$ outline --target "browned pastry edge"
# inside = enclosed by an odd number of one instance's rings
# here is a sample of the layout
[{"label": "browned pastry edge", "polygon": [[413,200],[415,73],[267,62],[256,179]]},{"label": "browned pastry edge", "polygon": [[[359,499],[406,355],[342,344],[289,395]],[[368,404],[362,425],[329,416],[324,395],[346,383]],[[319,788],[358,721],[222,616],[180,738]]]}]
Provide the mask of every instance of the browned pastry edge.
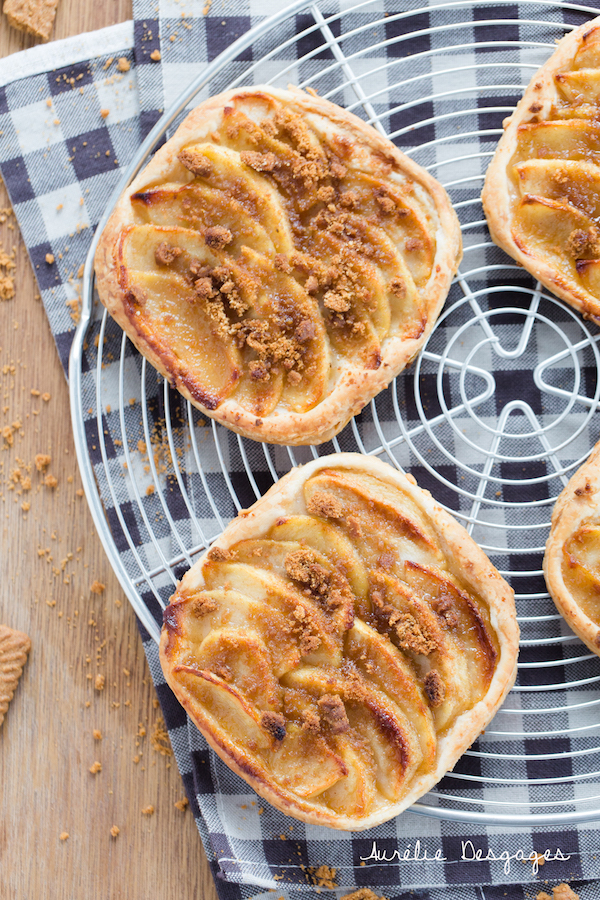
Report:
[{"label": "browned pastry edge", "polygon": [[29,637],[21,632],[0,624],[0,726],[1,726],[17,686],[31,646]]},{"label": "browned pastry edge", "polygon": [[566,301],[586,317],[600,322],[600,301],[587,291],[578,288],[560,275],[555,268],[538,257],[524,251],[518,245],[513,237],[510,189],[508,182],[508,165],[517,148],[518,140],[518,126],[533,121],[544,121],[548,112],[558,96],[554,81],[554,74],[558,69],[571,63],[579,49],[582,40],[590,29],[600,25],[600,16],[585,23],[563,38],[550,58],[534,75],[514,112],[505,123],[505,129],[487,172],[481,197],[492,240],[555,294]]},{"label": "browned pastry edge", "polygon": [[[95,258],[98,288],[104,305],[142,354],[197,408],[241,435],[260,441],[284,444],[317,444],[332,438],[416,356],[432,329],[442,308],[462,255],[460,227],[445,190],[434,178],[361,120],[334,104],[296,89],[285,91],[258,85],[254,88],[229,91],[208,99],[190,113],[174,135],[156,154],[121,197],[100,239]],[[382,344],[382,362],[378,369],[364,369],[355,364],[344,365],[339,380],[327,397],[310,410],[302,414],[284,410],[260,418],[244,409],[232,398],[224,399],[216,409],[204,405],[186,382],[183,373],[170,370],[167,362],[138,332],[133,321],[127,314],[127,304],[118,279],[113,253],[124,227],[133,223],[130,196],[160,182],[162,173],[172,168],[179,152],[190,141],[210,133],[227,101],[236,97],[253,96],[258,92],[274,97],[285,103],[291,101],[305,112],[324,115],[360,143],[390,159],[409,177],[429,194],[437,211],[436,253],[430,278],[420,297],[428,319],[418,338],[387,337]]]},{"label": "browned pastry edge", "polygon": [[[303,484],[321,469],[352,469],[361,471],[408,492],[417,505],[430,519],[452,573],[456,573],[488,605],[491,624],[498,638],[500,651],[496,669],[486,694],[472,709],[458,716],[450,730],[438,739],[437,765],[434,771],[418,778],[412,789],[400,803],[382,808],[364,820],[318,811],[300,801],[278,785],[268,783],[252,770],[242,752],[230,741],[222,745],[210,732],[210,728],[189,694],[169,671],[168,638],[167,630],[163,628],[160,644],[160,657],[166,679],[177,697],[218,755],[262,797],[300,820],[347,830],[364,830],[398,815],[434,786],[474,741],[496,713],[513,684],[516,676],[519,635],[514,602],[514,593],[462,526],[435,502],[430,493],[419,488],[413,478],[374,458],[352,453],[325,456],[289,472],[248,510],[242,511],[212,546],[227,550],[240,541],[265,534],[277,520],[300,510]],[[205,553],[183,577],[180,588],[185,591],[200,590],[204,587],[203,569]]]},{"label": "browned pastry edge", "polygon": [[543,566],[547,587],[558,610],[572,629],[593,653],[600,655],[600,629],[581,609],[565,584],[562,571],[563,551],[564,544],[578,529],[584,521],[600,514],[600,442],[598,442],[585,463],[577,470],[559,496],[553,510],[550,534],[546,544]]}]

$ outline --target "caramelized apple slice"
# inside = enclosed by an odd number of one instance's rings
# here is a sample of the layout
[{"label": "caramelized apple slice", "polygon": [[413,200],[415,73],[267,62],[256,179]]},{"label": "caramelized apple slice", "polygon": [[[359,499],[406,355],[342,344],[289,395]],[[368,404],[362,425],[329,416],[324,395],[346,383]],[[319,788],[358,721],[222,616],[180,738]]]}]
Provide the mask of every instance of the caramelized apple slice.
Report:
[{"label": "caramelized apple slice", "polygon": [[488,688],[494,673],[498,656],[492,635],[492,631],[487,612],[484,607],[478,608],[471,597],[457,586],[445,572],[410,562],[405,563],[404,579],[417,594],[428,603],[444,625],[460,637],[464,646],[471,683],[472,696],[482,697]]},{"label": "caramelized apple slice", "polygon": [[[267,260],[246,247],[243,254],[245,266],[252,277],[264,289],[259,295],[261,307],[261,317],[268,321],[271,334],[271,355],[273,359],[270,369],[271,374],[284,376],[281,399],[282,408],[297,412],[305,412],[311,409],[324,398],[328,388],[331,368],[328,336],[317,304],[289,274],[272,269]],[[259,344],[263,339],[259,334],[256,338]]]},{"label": "caramelized apple slice", "polygon": [[583,611],[595,624],[600,625],[600,527],[596,525],[590,525],[581,527],[565,544],[563,551],[563,561],[562,568],[565,584]]},{"label": "caramelized apple slice", "polygon": [[240,378],[241,358],[237,348],[223,336],[205,307],[197,302],[192,289],[175,273],[166,274],[131,270],[126,272],[123,286],[130,298],[130,315],[138,332],[159,357],[170,360],[168,369],[178,377],[180,359],[186,359],[185,370],[186,386],[199,402],[208,409],[215,409],[221,401],[231,394]]},{"label": "caramelized apple slice", "polygon": [[555,81],[560,92],[572,106],[584,104],[595,104],[600,96],[600,69],[590,68],[560,73],[555,76]]},{"label": "caramelized apple slice", "polygon": [[536,159],[523,162],[515,166],[521,196],[533,195],[565,202],[577,208],[592,218],[598,218],[600,214],[600,169],[596,164],[583,161],[544,159]]},{"label": "caramelized apple slice", "polygon": [[337,528],[330,523],[308,516],[290,516],[277,522],[270,530],[269,537],[277,541],[292,541],[311,547],[329,558],[338,569],[345,575],[356,598],[366,603],[369,588],[367,571],[363,562],[352,541]]},{"label": "caramelized apple slice", "polygon": [[372,597],[376,607],[375,612],[378,631],[388,635],[393,643],[414,662],[423,681],[424,689],[431,705],[437,732],[441,731],[458,715],[470,706],[472,701],[472,687],[463,645],[459,638],[443,628],[428,604],[397,579],[378,572]]},{"label": "caramelized apple slice", "polygon": [[406,261],[410,272],[416,284],[422,286],[427,280],[431,272],[435,250],[432,223],[427,221],[424,211],[411,201],[411,192],[402,188],[391,180],[384,182],[373,176],[353,170],[345,180],[351,201],[358,195],[351,208],[359,210],[361,215],[370,221],[381,224],[396,246],[407,248]]},{"label": "caramelized apple slice", "polygon": [[520,159],[529,160],[536,159],[563,159],[596,161],[600,156],[600,127],[582,119],[571,119],[567,121],[548,121],[524,124],[518,127],[518,155]]},{"label": "caramelized apple slice", "polygon": [[166,628],[174,631],[193,646],[201,646],[212,632],[218,632],[224,628],[242,634],[252,631],[258,633],[262,641],[269,649],[274,672],[277,677],[296,666],[301,658],[295,641],[289,633],[287,617],[268,603],[258,601],[236,591],[218,589],[186,593],[168,606],[164,618]]},{"label": "caramelized apple slice", "polygon": [[600,30],[597,26],[588,30],[583,36],[581,45],[576,54],[572,65],[573,69],[600,68]]},{"label": "caramelized apple slice", "polygon": [[258,252],[273,257],[276,251],[273,241],[261,222],[247,211],[243,204],[222,190],[195,182],[184,186],[169,184],[132,195],[131,202],[137,219],[141,222],[162,227],[178,227],[203,233],[212,226],[224,227],[230,231],[232,238],[227,245],[227,252],[235,257],[239,257],[241,246],[250,246]]},{"label": "caramelized apple slice", "polygon": [[568,105],[556,105],[552,107],[550,115],[551,119],[561,120],[562,121],[575,119],[578,120],[597,120],[598,116],[598,106],[594,103],[584,103],[574,106]]},{"label": "caramelized apple slice", "polygon": [[514,216],[513,235],[516,243],[526,253],[531,246],[535,253],[550,257],[557,269],[571,277],[577,277],[575,259],[589,254],[583,252],[579,254],[572,242],[572,234],[590,235],[591,239],[596,232],[595,223],[581,211],[567,203],[542,197],[526,196],[521,201]]},{"label": "caramelized apple slice", "polygon": [[213,719],[213,727],[217,734],[253,750],[268,750],[274,745],[274,738],[266,729],[261,726],[262,712],[232,685],[227,683],[213,673],[193,665],[176,665],[173,670],[178,680],[201,704],[205,712]]},{"label": "caramelized apple slice", "polygon": [[284,740],[269,753],[266,760],[273,773],[276,783],[304,798],[318,796],[338,782],[348,774],[348,769],[343,760],[326,742],[322,737],[303,730],[293,723],[288,723]]},{"label": "caramelized apple slice", "polygon": [[347,579],[328,557],[313,549],[299,543],[276,540],[257,539],[243,541],[233,546],[231,552],[236,561],[264,569],[301,592],[319,607],[331,620],[331,624],[341,631],[345,631],[352,626],[354,615],[353,599]]},{"label": "caramelized apple slice", "polygon": [[334,785],[322,793],[321,799],[332,809],[342,815],[357,817],[365,816],[374,806],[377,798],[376,775],[376,768],[373,756],[370,752],[368,747],[343,735],[337,735],[334,740],[336,751],[343,761],[348,774]]},{"label": "caramelized apple slice", "polygon": [[395,703],[413,725],[418,736],[423,757],[423,766],[427,771],[434,765],[436,754],[436,737],[432,713],[424,698],[419,685],[415,668],[389,641],[372,628],[360,620],[356,620],[354,626],[347,634],[345,644],[345,654],[354,664],[365,680],[372,683]]},{"label": "caramelized apple slice", "polygon": [[596,297],[600,297],[600,259],[585,259],[576,261],[576,270],[581,280],[583,287]]},{"label": "caramelized apple slice", "polygon": [[341,658],[341,641],[332,632],[325,612],[300,591],[265,570],[243,563],[209,561],[204,568],[204,575],[207,586],[212,589],[226,585],[228,589],[234,590],[260,602],[269,604],[288,618],[289,631],[298,635],[298,642],[301,654],[306,661],[316,665],[329,663],[339,665]]},{"label": "caramelized apple slice", "polygon": [[[305,666],[285,676],[284,683],[297,688],[301,688],[336,708],[332,737],[341,732],[351,744],[358,742],[366,742],[371,752],[375,767],[375,778],[378,791],[389,800],[398,800],[406,791],[406,787],[422,762],[422,756],[418,737],[414,727],[394,702],[360,677],[358,673],[353,677],[331,669],[327,671]],[[327,729],[328,722],[325,714],[323,723]]]},{"label": "caramelized apple slice", "polygon": [[197,667],[208,670],[233,686],[259,708],[266,709],[279,708],[281,700],[281,688],[274,675],[271,655],[260,635],[250,630],[243,632],[237,629],[222,627],[207,635],[200,647],[195,648],[191,657]]},{"label": "caramelized apple slice", "polygon": [[314,515],[329,518],[350,536],[360,534],[362,554],[369,568],[391,569],[402,565],[405,558],[435,563],[442,555],[429,527],[408,496],[403,498],[400,508],[392,488],[377,482],[362,481],[355,473],[348,474],[340,471],[324,470],[304,484],[304,496],[308,512]]},{"label": "caramelized apple slice", "polygon": [[227,118],[227,130],[221,135],[224,146],[233,146],[240,154],[241,161],[250,169],[261,173],[266,180],[272,178],[284,198],[293,229],[298,215],[311,209],[321,203],[318,193],[319,180],[327,174],[327,161],[322,147],[310,130],[299,118],[295,117],[300,133],[297,142],[292,136],[290,144],[273,136],[239,109],[232,109]]},{"label": "caramelized apple slice", "polygon": [[247,213],[259,223],[269,234],[278,253],[290,254],[295,249],[289,222],[277,192],[267,179],[258,174],[248,166],[239,166],[239,153],[226,147],[207,143],[191,145],[187,150],[198,153],[214,164],[210,176],[205,179],[211,186],[221,190],[243,206]]}]

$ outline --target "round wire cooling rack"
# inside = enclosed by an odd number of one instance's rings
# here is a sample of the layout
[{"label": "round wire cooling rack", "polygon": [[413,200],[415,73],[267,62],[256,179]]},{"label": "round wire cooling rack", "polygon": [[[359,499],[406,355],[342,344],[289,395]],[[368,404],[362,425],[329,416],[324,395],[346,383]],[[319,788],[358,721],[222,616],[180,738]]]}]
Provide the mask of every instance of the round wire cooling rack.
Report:
[{"label": "round wire cooling rack", "polygon": [[535,70],[549,57],[557,39],[598,12],[572,3],[506,2],[500,7],[484,2],[429,3],[403,0],[399,12],[390,0],[340,3],[301,0],[247,33],[209,66],[156,125],[125,174],[97,231],[101,231],[120,193],[182,116],[188,104],[227,88],[262,83],[310,87],[368,121],[445,184],[461,221],[465,254],[444,311],[412,370],[403,373],[331,442],[313,448],[288,448],[251,442],[204,418],[146,363],[111,318],[94,301],[93,244],[85,267],[83,309],[70,360],[71,407],[79,462],[96,527],[123,588],[148,634],[158,641],[161,615],[177,580],[241,509],[247,507],[293,466],[320,455],[345,450],[378,456],[411,473],[466,527],[515,589],[522,637],[517,683],[487,731],[413,811],[450,820],[516,825],[572,823],[600,816],[600,661],[569,630],[547,594],[540,566],[555,498],[598,439],[593,417],[600,395],[599,331],[547,292],[490,241],[479,197],[484,173],[508,116]]}]

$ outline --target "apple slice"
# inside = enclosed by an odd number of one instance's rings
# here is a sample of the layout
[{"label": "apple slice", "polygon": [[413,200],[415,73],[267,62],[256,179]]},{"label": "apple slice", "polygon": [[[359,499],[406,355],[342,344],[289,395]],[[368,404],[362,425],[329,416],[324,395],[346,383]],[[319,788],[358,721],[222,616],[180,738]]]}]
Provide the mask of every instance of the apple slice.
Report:
[{"label": "apple slice", "polygon": [[277,522],[270,530],[269,537],[276,541],[292,541],[311,547],[329,558],[348,580],[352,591],[362,608],[367,601],[369,587],[367,570],[352,541],[331,523],[309,516],[290,516]]},{"label": "apple slice", "polygon": [[[285,676],[283,680],[284,684],[301,689],[320,698],[337,698],[343,705],[347,719],[346,731],[341,732],[345,740],[354,744],[358,740],[365,742],[371,753],[375,768],[375,780],[379,793],[388,800],[397,800],[406,792],[406,788],[422,761],[422,755],[418,736],[414,727],[394,702],[363,679],[357,672],[353,675],[348,672],[343,674],[333,669],[326,670],[305,666]],[[335,729],[331,737],[336,740]]]},{"label": "apple slice", "polygon": [[402,565],[405,558],[434,563],[440,559],[441,552],[429,525],[409,496],[366,476],[325,469],[305,483],[303,490],[308,513],[329,519],[353,539],[359,538],[367,566],[373,569],[381,568],[392,570]]},{"label": "apple slice", "polygon": [[280,540],[254,539],[241,542],[233,546],[230,551],[236,562],[247,564],[265,570],[302,593],[324,611],[331,626],[342,632],[351,627],[354,619],[354,607],[353,598],[347,579],[329,557],[300,543]]},{"label": "apple slice", "polygon": [[[208,588],[213,589],[224,586],[229,590],[234,590],[260,602],[269,604],[288,618],[288,633],[298,635],[298,645],[304,659],[314,665],[325,664],[339,665],[341,661],[341,640],[331,632],[327,616],[322,609],[303,593],[273,574],[249,564],[210,560],[204,565],[203,574]],[[303,648],[303,637],[311,639],[305,643],[306,653]]]},{"label": "apple slice", "polygon": [[261,725],[262,711],[255,706],[234,686],[229,684],[208,670],[200,670],[197,666],[179,664],[172,669],[178,680],[187,691],[202,704],[205,712],[213,721],[213,726],[217,734],[227,742],[233,741],[253,750],[270,750],[274,743],[274,737]]},{"label": "apple slice", "polygon": [[[177,273],[161,273],[125,270],[122,286],[130,298],[128,314],[138,333],[159,357],[169,363],[166,367],[175,381],[179,378],[185,379],[186,386],[199,402],[209,409],[214,409],[233,392],[239,380],[242,366],[239,351],[221,332],[203,304],[197,302],[193,291]],[[180,363],[181,358],[186,360],[184,369]]]},{"label": "apple slice", "polygon": [[273,772],[274,780],[285,789],[293,792],[304,798],[315,797],[328,790],[348,774],[348,769],[344,761],[326,742],[323,738],[306,731],[292,723],[288,723],[284,740],[268,754],[266,761]]},{"label": "apple slice", "polygon": [[595,105],[600,97],[600,68],[586,68],[560,73],[555,76],[555,82],[559,91],[572,106],[586,104]]},{"label": "apple slice", "polygon": [[577,160],[533,159],[517,164],[515,168],[522,198],[529,195],[547,198],[567,203],[594,219],[600,217],[600,168],[594,163]]},{"label": "apple slice", "polygon": [[523,160],[544,159],[553,158],[557,159],[588,160],[594,162],[600,158],[600,127],[584,119],[571,118],[567,121],[547,121],[523,124],[518,127],[518,157]]},{"label": "apple slice", "polygon": [[428,771],[435,763],[437,742],[432,713],[424,698],[415,667],[393,644],[374,629],[360,620],[356,620],[354,626],[347,634],[345,644],[345,655],[351,660],[367,682],[371,682],[397,705],[414,727],[419,740],[423,757],[423,768]]},{"label": "apple slice", "polygon": [[462,642],[470,675],[472,697],[481,697],[487,691],[496,667],[498,655],[488,612],[482,604],[479,608],[469,595],[458,587],[447,574],[438,569],[407,562],[405,566],[404,578],[414,592],[429,604],[444,626],[450,629]]},{"label": "apple slice", "polygon": [[295,640],[290,636],[287,617],[268,603],[260,602],[238,592],[222,589],[192,591],[179,594],[179,599],[171,603],[165,612],[164,619],[166,629],[175,632],[189,644],[192,654],[214,632],[218,632],[224,628],[242,635],[250,632],[257,633],[270,652],[275,674],[277,677],[299,664],[300,656]]},{"label": "apple slice", "polygon": [[208,143],[187,146],[186,151],[199,154],[213,164],[211,175],[197,180],[193,183],[206,183],[221,190],[243,206],[247,213],[261,225],[270,236],[277,252],[287,254],[294,252],[294,243],[287,215],[277,191],[268,180],[247,166],[240,166],[238,152],[225,146]]},{"label": "apple slice", "polygon": [[259,219],[251,214],[242,203],[224,191],[197,182],[182,186],[169,184],[131,195],[131,203],[138,221],[162,227],[177,227],[204,233],[208,227],[217,225],[226,228],[231,232],[232,240],[227,246],[227,252],[235,257],[239,255],[242,246],[250,246],[258,252],[274,257],[276,250],[272,239]]}]

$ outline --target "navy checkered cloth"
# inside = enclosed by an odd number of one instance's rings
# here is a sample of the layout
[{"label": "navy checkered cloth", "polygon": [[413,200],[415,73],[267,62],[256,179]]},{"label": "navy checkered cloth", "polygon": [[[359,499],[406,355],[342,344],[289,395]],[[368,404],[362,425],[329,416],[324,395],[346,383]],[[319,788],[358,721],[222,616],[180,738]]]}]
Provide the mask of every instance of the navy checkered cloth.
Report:
[{"label": "navy checkered cloth", "polygon": [[[523,314],[531,308],[532,282],[486,242],[477,199],[483,174],[505,116],[565,25],[579,24],[594,13],[533,2],[428,4],[380,0],[354,10],[351,3],[299,8],[213,73],[199,99],[237,82],[305,83],[364,117],[376,114],[396,143],[446,183],[463,224],[470,295],[453,285],[444,319],[421,364],[418,398],[409,372],[339,437],[339,448],[369,452],[395,444],[400,413],[407,429],[416,428],[410,443],[394,449],[399,462],[459,516],[468,517],[470,505],[466,500],[483,468],[481,453],[457,448],[457,435],[435,419],[443,416],[435,362],[450,342],[463,340],[475,306],[508,348],[523,334]],[[66,371],[78,310],[81,265],[110,193],[144,137],[193,76],[200,74],[236,39],[277,11],[278,4],[245,0],[189,0],[134,0],[134,22],[25,52],[0,63],[0,167],[29,253],[62,363]],[[367,832],[351,834],[292,821],[262,801],[210,751],[165,684],[155,643],[142,628],[144,645],[181,774],[221,899],[316,897],[310,870],[325,864],[336,869],[336,897],[363,885],[392,900],[526,900],[544,886],[568,879],[583,900],[598,900],[600,871],[599,825],[515,827],[463,823],[409,813]],[[185,560],[186,548],[204,544],[292,463],[284,448],[271,448],[271,466],[262,447],[194,418],[197,446],[188,446],[184,405],[143,363],[117,327],[95,308],[84,352],[82,385],[88,447],[105,511],[123,569],[133,581],[160,556]],[[520,356],[519,370],[490,355],[466,372],[482,423],[497,421],[519,382],[519,394],[543,425],[560,411],[562,381],[542,368],[532,380],[542,352],[561,349],[561,331],[590,344],[582,354],[583,392],[591,402],[563,422],[566,437],[580,429],[561,457],[554,480],[540,462],[530,462],[528,475],[541,481],[523,498],[516,462],[496,461],[490,471],[507,502],[533,501],[529,510],[504,508],[473,536],[498,548],[498,525],[520,515],[524,529],[510,532],[492,559],[541,610],[545,588],[539,576],[539,515],[563,483],[559,477],[588,453],[597,436],[590,414],[598,390],[594,340],[579,317],[544,294],[535,309],[545,323],[544,347],[537,332]],[[575,712],[557,712],[548,737],[538,734],[540,695],[526,689],[539,683],[539,667],[556,658],[530,636],[524,623],[519,693],[510,695],[503,725],[494,720],[484,746],[487,755],[514,753],[498,784],[470,788],[491,766],[486,755],[467,754],[428,800],[430,805],[450,806],[444,790],[476,813],[482,807],[471,799],[540,806],[598,796],[600,784],[579,762],[597,749]],[[167,419],[180,462],[179,468],[147,460],[136,448],[150,430]],[[568,667],[581,649],[561,621],[547,623],[548,647],[561,640],[562,661],[545,670],[548,684],[569,680]],[[317,25],[319,12],[333,15],[329,26],[369,98],[362,102]],[[156,618],[173,585],[164,574],[140,590]],[[444,375],[441,394],[452,410],[464,400],[464,386],[453,372]],[[548,850],[569,859],[549,860],[538,870],[504,856]],[[588,683],[600,674],[600,660],[587,657],[577,668],[577,680]],[[593,690],[571,687],[567,695],[574,705],[597,702]],[[102,430],[97,427],[97,354],[102,354]],[[493,89],[479,90],[483,72],[490,69]],[[178,476],[194,502],[191,511],[183,502]],[[123,476],[123,463],[136,472],[137,487]],[[165,503],[143,489],[157,483]],[[364,53],[366,29],[377,48]],[[507,419],[506,434],[524,423]],[[494,392],[485,393],[493,372]],[[423,418],[432,425],[418,432]]]}]

